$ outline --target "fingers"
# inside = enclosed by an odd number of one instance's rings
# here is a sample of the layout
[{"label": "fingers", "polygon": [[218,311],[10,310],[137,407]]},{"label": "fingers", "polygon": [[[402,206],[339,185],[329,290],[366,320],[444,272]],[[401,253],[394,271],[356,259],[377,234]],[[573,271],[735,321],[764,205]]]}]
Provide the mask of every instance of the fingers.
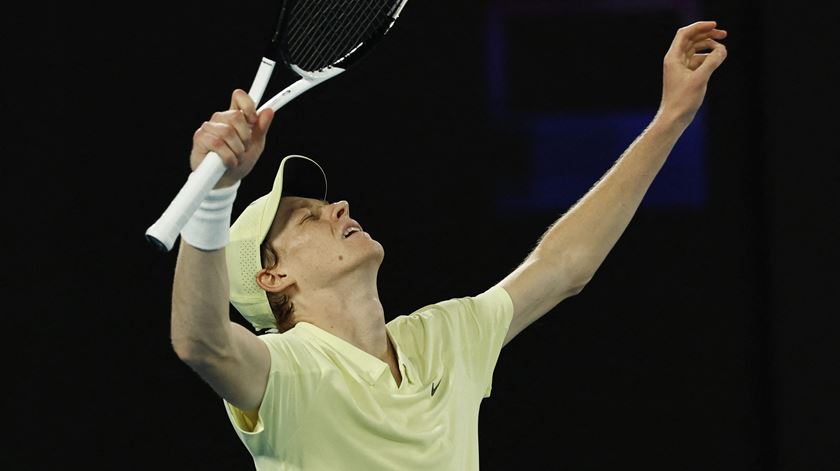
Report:
[{"label": "fingers", "polygon": [[710,38],[717,40],[721,40],[725,38],[729,33],[725,30],[714,28],[710,30],[703,29],[694,34],[688,35],[686,36],[692,41],[697,41],[705,39]]},{"label": "fingers", "polygon": [[705,54],[696,54],[690,58],[688,66],[690,70],[695,70],[700,67],[705,60],[709,54],[707,53]]},{"label": "fingers", "polygon": [[204,123],[196,132],[193,139],[194,143],[193,148],[200,154],[204,154],[210,151],[216,152],[222,159],[227,167],[235,167],[238,161],[237,156],[245,151],[245,146],[235,129],[231,126],[225,123],[209,121]]},{"label": "fingers", "polygon": [[717,24],[715,21],[699,21],[678,29],[671,46],[669,53],[674,54],[692,50],[694,44],[708,39],[721,40],[727,36],[727,31],[716,28]]},{"label": "fingers", "polygon": [[697,41],[692,44],[690,50],[688,51],[690,55],[691,54],[702,51],[707,51],[713,49],[715,45],[721,44],[710,38]]},{"label": "fingers", "polygon": [[711,52],[706,55],[705,59],[702,60],[696,70],[703,73],[707,78],[711,76],[715,69],[721,65],[727,56],[727,52],[726,47],[722,44],[715,42],[711,48]]},{"label": "fingers", "polygon": [[708,46],[704,45],[695,47],[695,50],[699,51],[704,50],[712,50],[708,53],[693,53],[686,59],[688,68],[693,71],[699,69],[702,64],[704,64],[707,58],[712,57],[712,69],[709,73],[719,66],[726,57],[726,50],[725,46],[719,43],[713,41],[708,43]]},{"label": "fingers", "polygon": [[694,42],[689,51],[687,51],[684,57],[684,62],[690,70],[695,70],[704,62],[705,58],[709,55],[707,51],[712,51],[719,48],[726,48],[720,43],[710,38]]},{"label": "fingers", "polygon": [[679,29],[665,58],[667,63],[680,64],[692,71],[701,69],[709,75],[722,63],[726,56],[726,47],[718,41],[723,39],[728,35],[727,31],[715,28],[718,24],[714,21],[700,21]]},{"label": "fingers", "polygon": [[230,110],[223,112],[215,112],[211,118],[211,122],[223,123],[233,128],[238,136],[246,147],[252,138],[252,125],[248,123],[242,111],[238,110]]},{"label": "fingers", "polygon": [[265,137],[274,115],[274,111],[269,108],[258,114],[255,104],[248,94],[241,90],[235,90],[231,97],[230,110],[214,113],[209,121],[205,122],[195,133],[193,137],[193,149],[191,153],[191,164],[194,170],[200,161],[208,152],[212,151],[218,154],[228,168],[239,168],[241,163],[253,163],[262,151],[265,141]]},{"label": "fingers", "polygon": [[698,21],[679,29],[677,33],[677,37],[683,37],[690,40],[709,33],[714,30],[717,25],[716,21]]}]

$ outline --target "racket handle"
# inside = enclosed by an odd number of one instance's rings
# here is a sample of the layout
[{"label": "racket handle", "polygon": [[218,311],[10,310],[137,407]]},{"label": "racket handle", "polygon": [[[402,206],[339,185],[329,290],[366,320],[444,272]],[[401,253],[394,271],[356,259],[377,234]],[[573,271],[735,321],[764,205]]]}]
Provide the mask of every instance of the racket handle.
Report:
[{"label": "racket handle", "polygon": [[258,106],[266,87],[275,66],[276,62],[270,59],[263,57],[250,89],[249,90],[249,95],[257,106]]},{"label": "racket handle", "polygon": [[197,209],[201,203],[225,173],[226,169],[223,162],[217,153],[209,152],[196,169],[189,176],[187,180],[175,197],[157,221],[148,228],[145,234],[146,239],[162,251],[170,251],[184,226]]}]

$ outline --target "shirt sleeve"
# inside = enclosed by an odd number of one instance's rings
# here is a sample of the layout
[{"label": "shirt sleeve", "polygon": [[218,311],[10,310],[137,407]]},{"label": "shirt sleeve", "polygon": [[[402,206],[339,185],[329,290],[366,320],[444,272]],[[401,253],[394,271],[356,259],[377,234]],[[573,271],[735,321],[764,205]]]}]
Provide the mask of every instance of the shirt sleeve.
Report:
[{"label": "shirt sleeve", "polygon": [[461,365],[471,384],[484,397],[489,397],[491,390],[493,372],[513,315],[513,303],[508,293],[501,286],[496,285],[483,293],[473,296],[451,299],[427,306],[416,311],[408,317],[415,322],[405,322],[414,326],[412,336],[419,345],[417,350],[433,357],[448,358]]},{"label": "shirt sleeve", "polygon": [[472,370],[482,389],[484,397],[488,397],[491,393],[493,372],[510,325],[513,314],[513,303],[507,292],[500,286],[495,286],[474,297],[461,298],[455,301],[461,306],[459,318],[458,342],[465,347],[465,360],[468,366]]},{"label": "shirt sleeve", "polygon": [[291,335],[279,334],[266,334],[258,337],[266,344],[270,351],[271,365],[268,380],[256,422],[250,421],[243,411],[226,401],[223,401],[229,418],[238,436],[254,456],[275,454],[296,431],[309,406],[309,398],[313,397],[319,371],[311,352],[301,340]]}]

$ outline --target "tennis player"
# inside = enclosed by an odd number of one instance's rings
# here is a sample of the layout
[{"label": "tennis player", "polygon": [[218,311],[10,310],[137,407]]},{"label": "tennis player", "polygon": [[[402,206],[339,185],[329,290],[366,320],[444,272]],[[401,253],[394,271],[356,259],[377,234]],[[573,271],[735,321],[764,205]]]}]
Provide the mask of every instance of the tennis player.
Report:
[{"label": "tennis player", "polygon": [[[327,202],[327,177],[318,163],[304,156],[290,155],[282,160],[271,191],[248,206],[230,226],[232,206],[240,180],[249,173],[262,152],[273,115],[269,108],[258,115],[254,104],[243,90],[233,92],[230,110],[216,113],[195,132],[190,160],[193,170],[209,150],[220,154],[228,170],[183,230],[174,277],[171,332],[174,351],[218,393],[231,423],[259,470],[475,470],[479,468],[478,419],[480,401],[490,394],[494,367],[501,349],[522,330],[570,296],[578,294],[590,280],[629,223],[653,179],[701,105],[711,75],[727,56],[721,41],[727,33],[710,20],[679,28],[664,59],[662,98],[655,118],[592,189],[544,233],[520,266],[494,286],[474,295],[440,301],[387,322],[377,289],[377,274],[384,255],[383,247],[353,219],[347,201]],[[229,320],[230,303],[255,327],[253,331]]]}]

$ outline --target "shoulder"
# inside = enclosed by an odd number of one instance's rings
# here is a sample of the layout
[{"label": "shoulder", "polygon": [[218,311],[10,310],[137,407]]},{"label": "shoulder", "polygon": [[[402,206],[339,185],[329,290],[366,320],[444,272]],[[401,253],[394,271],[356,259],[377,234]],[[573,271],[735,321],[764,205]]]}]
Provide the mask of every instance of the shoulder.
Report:
[{"label": "shoulder", "polygon": [[426,305],[407,315],[396,318],[391,322],[398,323],[422,323],[436,320],[436,316],[440,316],[464,314],[479,314],[496,312],[500,311],[505,312],[513,310],[512,299],[504,288],[498,284],[476,295],[450,298],[433,304]]},{"label": "shoulder", "polygon": [[293,328],[285,332],[279,333],[267,333],[257,336],[267,346],[271,357],[271,373],[290,373],[299,372],[321,366],[321,356],[318,352],[318,346],[302,332],[302,329]]},{"label": "shoulder", "polygon": [[280,333],[275,332],[265,333],[257,336],[270,350],[284,351],[284,350],[305,348],[306,342],[293,328],[288,331]]},{"label": "shoulder", "polygon": [[482,323],[486,320],[498,319],[503,322],[509,321],[513,311],[512,300],[506,291],[498,284],[477,295],[451,298],[421,307],[409,314],[398,316],[388,323],[389,329],[395,335],[411,336],[415,338],[432,333],[444,335],[459,331],[459,326],[466,324]]}]

